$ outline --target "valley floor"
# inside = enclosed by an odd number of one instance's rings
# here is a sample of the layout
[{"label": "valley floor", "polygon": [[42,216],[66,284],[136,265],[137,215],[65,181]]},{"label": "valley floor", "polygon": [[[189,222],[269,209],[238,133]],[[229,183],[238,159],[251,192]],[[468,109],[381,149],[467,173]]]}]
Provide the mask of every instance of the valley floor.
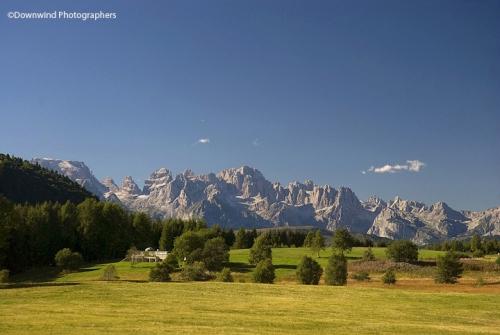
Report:
[{"label": "valley floor", "polygon": [[393,289],[291,285],[272,285],[245,283],[226,283],[208,282],[174,283],[87,282],[80,284],[8,289],[0,290],[0,334],[12,334],[224,334],[391,334],[500,334],[500,296],[496,294],[445,293],[432,293]]},{"label": "valley floor", "polygon": [[[301,256],[311,252],[303,248],[273,249],[273,262],[277,269],[277,284],[271,285],[250,283],[251,266],[247,262],[249,250],[231,250],[230,266],[235,278],[236,283],[202,282],[184,282],[152,283],[147,281],[149,270],[154,263],[141,263],[133,266],[128,262],[114,262],[121,280],[113,282],[105,282],[98,280],[106,264],[97,264],[69,274],[60,274],[53,268],[39,269],[12,277],[15,282],[0,289],[0,334],[261,334],[500,334],[500,272],[467,271],[457,285],[436,285],[431,278],[432,267],[424,266],[398,273],[398,283],[388,288],[380,282],[381,272],[370,272],[371,281],[359,282],[350,279],[345,287],[299,285],[295,283],[294,270]],[[362,254],[364,248],[354,248],[349,255],[351,269],[356,268],[356,261]],[[422,250],[419,255],[422,261],[432,261],[440,252]],[[383,263],[385,256],[384,249],[374,249],[375,256]],[[318,261],[324,266],[330,251],[324,251]],[[479,275],[483,280],[483,286],[476,285]],[[484,262],[494,262],[487,258]]]}]

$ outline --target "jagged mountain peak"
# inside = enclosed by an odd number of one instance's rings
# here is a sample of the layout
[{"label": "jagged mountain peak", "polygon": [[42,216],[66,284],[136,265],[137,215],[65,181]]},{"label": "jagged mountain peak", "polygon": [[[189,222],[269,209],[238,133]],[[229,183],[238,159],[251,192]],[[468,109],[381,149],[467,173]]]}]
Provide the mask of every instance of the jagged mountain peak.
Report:
[{"label": "jagged mountain peak", "polygon": [[123,180],[122,185],[120,189],[121,192],[132,195],[140,195],[141,191],[131,176],[125,176]]},{"label": "jagged mountain peak", "polygon": [[231,168],[225,169],[219,172],[218,177],[224,180],[231,179],[239,178],[241,176],[245,176],[250,177],[254,179],[265,179],[263,175],[258,169],[245,165],[243,165],[243,166],[235,168]]},{"label": "jagged mountain peak", "polygon": [[369,210],[369,211],[379,213],[382,209],[387,207],[387,203],[382,199],[376,196],[370,196],[367,200],[362,203],[363,207]]},{"label": "jagged mountain peak", "polygon": [[[132,210],[142,211],[157,217],[186,217],[201,216],[210,224],[220,224],[227,227],[269,227],[286,225],[313,226],[323,229],[333,230],[343,227],[353,232],[366,233],[396,239],[403,238],[412,240],[418,243],[424,243],[442,238],[465,236],[472,233],[491,234],[500,232],[500,207],[482,212],[456,211],[442,201],[429,206],[417,201],[407,200],[397,197],[387,203],[378,197],[370,197],[366,202],[360,202],[353,190],[343,185],[337,189],[329,185],[320,186],[307,179],[304,183],[291,182],[283,186],[278,182],[269,182],[259,170],[245,165],[240,167],[222,170],[217,174],[195,175],[190,169],[173,177],[171,172],[165,168],[156,169],[146,181],[142,192],[130,176],[125,177],[121,187],[117,186],[111,178],[105,178],[102,183],[95,181],[103,191],[104,197],[109,201],[117,202]],[[90,171],[82,162],[42,160],[43,166],[53,166],[57,171],[86,186],[92,180]],[[84,181],[75,178],[81,174],[87,177]]]},{"label": "jagged mountain peak", "polygon": [[397,195],[392,202],[391,201],[388,207],[397,209],[402,211],[406,211],[409,212],[417,210],[421,210],[426,207],[424,203],[423,203],[411,200],[405,200],[401,198]]},{"label": "jagged mountain peak", "polygon": [[101,183],[105,186],[106,186],[109,191],[116,192],[120,189],[119,188],[113,179],[114,178],[108,177],[106,177],[102,179]]}]

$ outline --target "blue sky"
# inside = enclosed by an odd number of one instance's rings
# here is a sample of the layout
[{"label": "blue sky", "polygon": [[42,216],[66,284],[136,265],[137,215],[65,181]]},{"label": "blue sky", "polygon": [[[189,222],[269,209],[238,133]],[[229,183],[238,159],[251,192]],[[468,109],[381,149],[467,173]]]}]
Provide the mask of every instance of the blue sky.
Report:
[{"label": "blue sky", "polygon": [[[0,150],[26,158],[47,157],[86,161],[98,178],[110,175],[117,180],[131,174],[140,184],[154,169],[164,166],[178,173],[189,167],[199,174],[247,164],[259,168],[268,179],[283,182],[311,179],[320,184],[350,186],[362,200],[373,194],[389,199],[397,196],[427,202],[442,200],[459,209],[483,209],[500,205],[500,1],[90,1],[7,1],[0,2],[1,79],[0,84],[0,109],[2,124]],[[10,20],[7,11],[55,11],[116,11],[117,20],[90,22],[51,20]],[[418,168],[410,161],[424,162]]]}]

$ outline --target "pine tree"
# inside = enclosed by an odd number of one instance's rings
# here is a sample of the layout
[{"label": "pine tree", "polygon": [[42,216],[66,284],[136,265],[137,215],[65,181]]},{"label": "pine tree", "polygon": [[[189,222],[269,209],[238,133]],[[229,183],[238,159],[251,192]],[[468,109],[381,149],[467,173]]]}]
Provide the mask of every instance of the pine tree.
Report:
[{"label": "pine tree", "polygon": [[443,256],[438,256],[437,261],[437,271],[435,279],[436,283],[449,283],[451,284],[456,283],[458,278],[460,278],[463,271],[463,266],[458,257],[455,253],[450,251]]},{"label": "pine tree", "polygon": [[327,266],[325,270],[325,283],[329,285],[335,285],[339,286],[342,285],[346,285],[348,272],[347,269],[347,261],[345,257],[342,253],[337,253],[339,254],[334,254],[329,258]]},{"label": "pine tree", "polygon": [[320,256],[320,252],[325,246],[325,241],[323,236],[320,231],[321,230],[317,230],[316,233],[315,233],[311,243],[311,249],[314,253],[318,253],[317,254],[318,259]]},{"label": "pine tree", "polygon": [[354,239],[347,229],[337,229],[335,232],[332,242],[332,247],[343,255],[345,253],[343,252],[347,252],[351,250],[354,244]]}]

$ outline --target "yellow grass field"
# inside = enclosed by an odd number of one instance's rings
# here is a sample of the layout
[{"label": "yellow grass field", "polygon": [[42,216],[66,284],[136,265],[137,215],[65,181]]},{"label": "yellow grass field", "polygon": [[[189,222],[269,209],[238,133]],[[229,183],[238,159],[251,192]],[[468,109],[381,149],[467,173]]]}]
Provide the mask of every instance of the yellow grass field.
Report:
[{"label": "yellow grass field", "polygon": [[46,286],[0,290],[0,334],[231,334],[448,334],[500,334],[500,294],[442,293],[376,288],[291,285],[267,285],[263,284],[202,282],[182,283],[85,282],[81,284],[62,286]]}]

